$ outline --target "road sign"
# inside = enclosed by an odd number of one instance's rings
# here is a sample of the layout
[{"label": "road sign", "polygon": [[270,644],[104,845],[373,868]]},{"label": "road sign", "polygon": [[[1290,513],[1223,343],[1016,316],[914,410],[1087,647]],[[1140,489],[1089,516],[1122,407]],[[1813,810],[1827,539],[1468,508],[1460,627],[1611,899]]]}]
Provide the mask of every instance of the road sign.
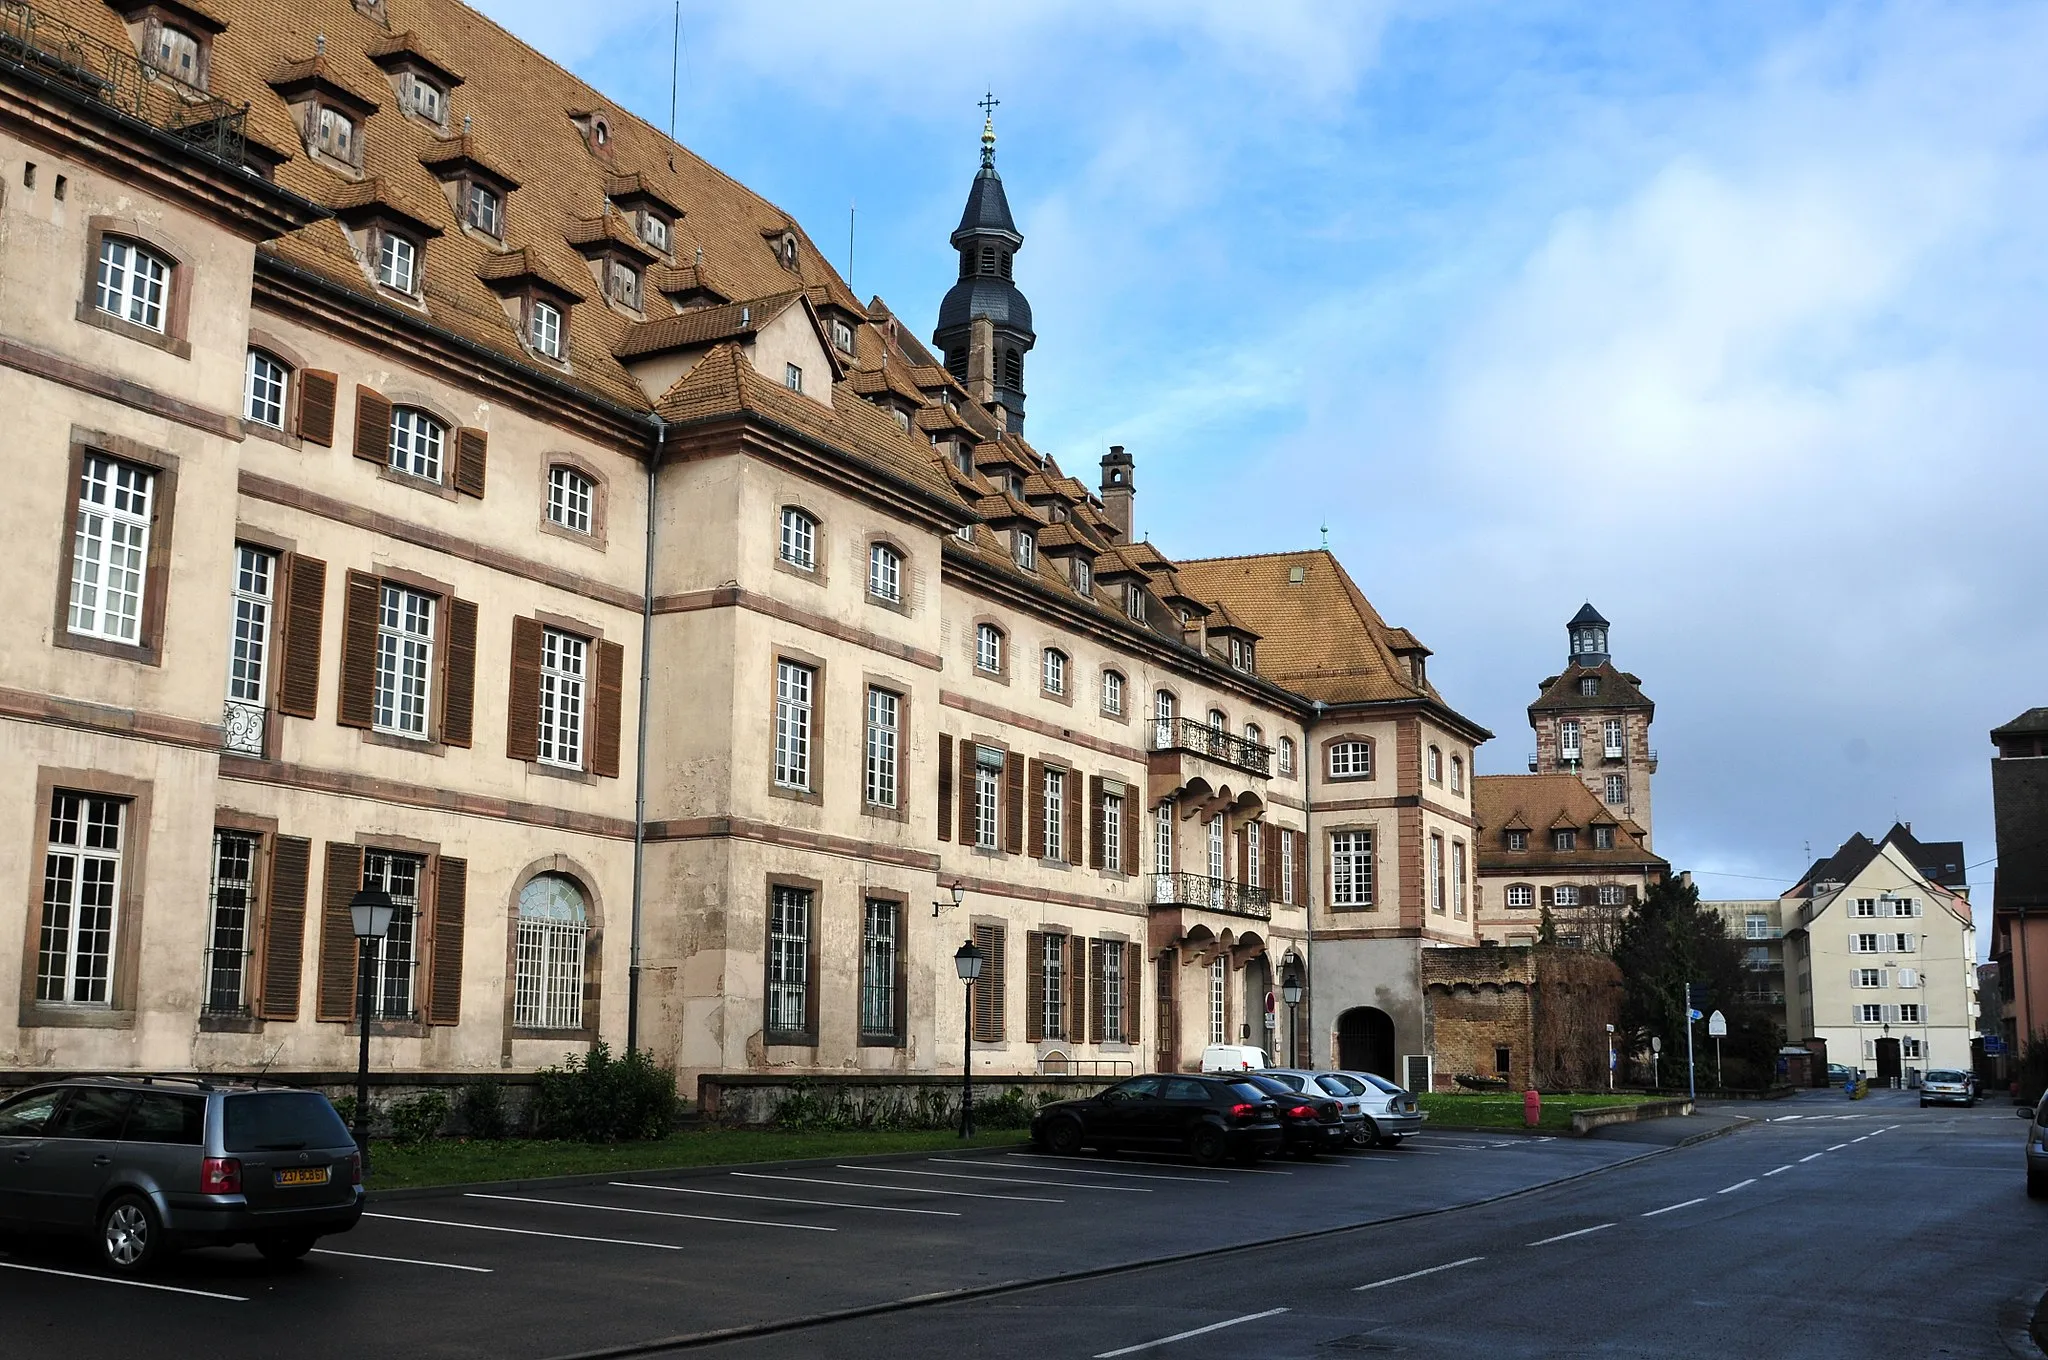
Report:
[{"label": "road sign", "polygon": [[1724,1037],[1729,1033],[1726,1018],[1721,1011],[1715,1010],[1709,1018],[1708,1023],[1708,1036],[1718,1038]]},{"label": "road sign", "polygon": [[1697,1021],[1703,1018],[1702,1013],[1695,1009],[1688,1009],[1687,1014],[1689,1021]]},{"label": "road sign", "polygon": [[2004,1050],[2002,1036],[1991,1034],[1982,1035],[1983,1049],[1987,1056],[2001,1056]]},{"label": "road sign", "polygon": [[1654,1053],[1661,1053],[1661,1037],[1653,1036],[1651,1040],[1651,1046]]}]

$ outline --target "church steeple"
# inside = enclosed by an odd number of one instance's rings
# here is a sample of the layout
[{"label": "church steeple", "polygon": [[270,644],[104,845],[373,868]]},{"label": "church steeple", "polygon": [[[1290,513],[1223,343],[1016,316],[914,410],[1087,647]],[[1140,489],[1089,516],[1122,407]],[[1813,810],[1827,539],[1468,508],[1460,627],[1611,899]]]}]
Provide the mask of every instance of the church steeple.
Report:
[{"label": "church steeple", "polygon": [[960,222],[950,239],[959,256],[958,278],[943,300],[932,342],[942,351],[947,368],[980,402],[1001,407],[1009,430],[1021,430],[1025,414],[1024,357],[1035,343],[1030,306],[1013,281],[1013,258],[1023,243],[994,164],[995,142],[991,112],[998,102],[991,96],[981,102],[986,114],[981,140],[981,163],[970,189]]},{"label": "church steeple", "polygon": [[1608,623],[1588,601],[1567,625],[1571,648],[1570,661],[1572,665],[1589,668],[1596,667],[1609,660]]}]

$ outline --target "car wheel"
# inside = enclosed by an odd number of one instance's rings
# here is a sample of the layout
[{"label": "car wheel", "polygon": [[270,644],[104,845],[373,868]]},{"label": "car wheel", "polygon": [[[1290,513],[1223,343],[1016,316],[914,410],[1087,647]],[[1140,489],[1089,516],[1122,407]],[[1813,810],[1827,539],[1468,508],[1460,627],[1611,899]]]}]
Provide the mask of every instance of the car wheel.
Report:
[{"label": "car wheel", "polygon": [[1071,1118],[1062,1118],[1054,1121],[1046,1127],[1043,1137],[1044,1147],[1054,1155],[1067,1156],[1077,1155],[1081,1151],[1083,1140],[1083,1131],[1079,1121]]},{"label": "car wheel", "polygon": [[1360,1125],[1353,1135],[1353,1143],[1360,1148],[1370,1148],[1376,1146],[1381,1139],[1377,1124],[1368,1117]]},{"label": "car wheel", "polygon": [[317,1240],[316,1236],[309,1234],[280,1234],[259,1239],[256,1245],[259,1252],[266,1260],[279,1263],[299,1260],[312,1251]]},{"label": "car wheel", "polygon": [[1192,1132],[1189,1139],[1189,1151],[1194,1160],[1205,1166],[1212,1166],[1224,1161],[1227,1151],[1227,1141],[1222,1130],[1209,1125],[1200,1125]]},{"label": "car wheel", "polygon": [[100,1215],[98,1240],[102,1262],[121,1274],[140,1274],[152,1268],[165,1253],[163,1229],[155,1209],[146,1198],[132,1193],[118,1196],[107,1204]]},{"label": "car wheel", "polygon": [[2041,1172],[2029,1167],[2027,1174],[2026,1186],[2028,1197],[2036,1199],[2048,1198],[2048,1173]]}]

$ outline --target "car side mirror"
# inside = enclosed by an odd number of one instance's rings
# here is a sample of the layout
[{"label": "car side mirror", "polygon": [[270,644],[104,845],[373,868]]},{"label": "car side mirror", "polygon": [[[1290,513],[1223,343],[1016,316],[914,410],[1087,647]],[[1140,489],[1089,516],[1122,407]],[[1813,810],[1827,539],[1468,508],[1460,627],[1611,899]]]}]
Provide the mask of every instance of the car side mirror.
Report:
[{"label": "car side mirror", "polygon": [[2031,1120],[2035,1111],[2030,1107],[2022,1106],[2015,1109],[2018,1116],[2022,1118]]}]

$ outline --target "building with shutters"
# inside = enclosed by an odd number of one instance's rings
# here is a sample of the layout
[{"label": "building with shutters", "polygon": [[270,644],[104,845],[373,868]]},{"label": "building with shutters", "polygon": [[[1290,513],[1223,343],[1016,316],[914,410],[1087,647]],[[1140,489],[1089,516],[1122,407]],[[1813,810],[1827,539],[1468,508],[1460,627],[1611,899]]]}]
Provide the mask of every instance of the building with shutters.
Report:
[{"label": "building with shutters", "polygon": [[1669,863],[1648,849],[1642,828],[1617,814],[1575,775],[1568,773],[1481,776],[1476,780],[1478,903],[1478,925],[1483,940],[1510,945],[1535,943],[1545,914],[1555,925],[1559,942],[1607,952],[1615,947],[1624,914],[1670,872]]},{"label": "building with shutters", "polygon": [[1643,847],[1651,845],[1652,821],[1651,777],[1657,772],[1657,753],[1649,744],[1655,705],[1642,694],[1640,677],[1617,669],[1609,652],[1609,624],[1589,602],[1566,624],[1570,650],[1565,670],[1540,682],[1538,698],[1527,709],[1536,747],[1527,759],[1529,774],[1565,773],[1578,777],[1616,820],[1635,824]]},{"label": "building with shutters", "polygon": [[[1026,357],[1036,341],[990,127],[953,244],[959,270],[928,347],[880,299],[861,303],[791,218],[453,0],[38,0],[0,13],[0,273],[10,301],[0,380],[13,421],[14,644],[0,658],[0,717],[17,757],[0,779],[0,877],[20,884],[0,1066],[342,1072],[354,1066],[358,957],[347,905],[365,887],[394,898],[398,923],[369,956],[376,1067],[391,1073],[529,1072],[599,1039],[646,1048],[681,1072],[957,1073],[967,1029],[982,1073],[1188,1068],[1210,1041],[1286,1044],[1271,999],[1284,966],[1304,972],[1307,1049],[1413,1080],[1430,1069],[1418,950],[1476,938],[1471,748],[1486,737],[1428,684],[1423,645],[1383,621],[1327,552],[1176,564],[1134,531],[1135,459],[1112,447],[1091,489],[1023,438]],[[989,958],[970,999],[950,963],[969,937]]]},{"label": "building with shutters", "polygon": [[1970,1068],[1979,1013],[1975,929],[1967,895],[1961,842],[1920,842],[1903,822],[1875,841],[1858,834],[1816,864],[1783,897],[1787,1029],[1793,1040],[1825,1038],[1830,1060],[1861,1067],[1880,1081],[1902,1077],[1907,1069]]}]

